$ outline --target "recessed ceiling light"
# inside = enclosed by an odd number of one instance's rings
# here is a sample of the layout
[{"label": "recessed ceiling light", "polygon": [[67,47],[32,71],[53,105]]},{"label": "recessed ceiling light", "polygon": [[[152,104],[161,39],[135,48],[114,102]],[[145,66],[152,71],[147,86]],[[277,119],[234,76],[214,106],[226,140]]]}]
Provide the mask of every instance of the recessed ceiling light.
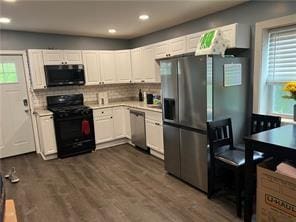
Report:
[{"label": "recessed ceiling light", "polygon": [[113,34],[117,32],[116,31],[115,29],[109,29],[108,32]]},{"label": "recessed ceiling light", "polygon": [[145,14],[142,15],[141,16],[140,14],[139,19],[144,21],[149,19],[149,15]]},{"label": "recessed ceiling light", "polygon": [[10,23],[11,19],[9,18],[4,17],[0,17],[0,23]]},{"label": "recessed ceiling light", "polygon": [[16,2],[16,0],[4,0],[4,2]]}]

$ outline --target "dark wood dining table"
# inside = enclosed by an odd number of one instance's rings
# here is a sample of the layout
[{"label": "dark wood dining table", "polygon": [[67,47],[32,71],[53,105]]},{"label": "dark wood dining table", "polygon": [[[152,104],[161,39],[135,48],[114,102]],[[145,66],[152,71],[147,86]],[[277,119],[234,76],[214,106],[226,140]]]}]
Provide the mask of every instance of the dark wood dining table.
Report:
[{"label": "dark wood dining table", "polygon": [[245,138],[245,165],[246,169],[245,178],[245,186],[246,192],[244,212],[244,221],[249,222],[252,220],[253,208],[253,198],[256,191],[254,174],[256,165],[253,159],[253,152],[256,151],[263,152],[269,156],[273,156],[277,158],[283,159],[296,160],[296,124],[290,124],[277,128],[259,133],[246,137]]}]

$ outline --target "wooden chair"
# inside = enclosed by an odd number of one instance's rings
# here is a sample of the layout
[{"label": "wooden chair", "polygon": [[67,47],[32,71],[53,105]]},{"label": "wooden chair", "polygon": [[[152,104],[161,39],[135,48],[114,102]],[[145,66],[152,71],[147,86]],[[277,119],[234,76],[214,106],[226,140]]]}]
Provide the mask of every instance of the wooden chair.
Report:
[{"label": "wooden chair", "polygon": [[266,115],[256,114],[253,113],[251,117],[251,134],[255,134],[264,131],[279,127],[281,126],[281,117],[275,116]]},{"label": "wooden chair", "polygon": [[[215,187],[216,171],[216,166],[224,167],[230,170],[234,173],[235,179],[235,186],[236,204],[237,216],[241,217],[242,206],[241,203],[242,199],[241,197],[243,185],[243,181],[245,158],[245,154],[243,150],[238,149],[234,147],[233,142],[233,136],[231,119],[229,117],[228,119],[220,120],[219,121],[207,122],[207,132],[210,149],[210,157],[208,194],[208,198],[211,198],[214,192]],[[262,156],[256,152],[254,154],[254,160],[259,160]]]}]

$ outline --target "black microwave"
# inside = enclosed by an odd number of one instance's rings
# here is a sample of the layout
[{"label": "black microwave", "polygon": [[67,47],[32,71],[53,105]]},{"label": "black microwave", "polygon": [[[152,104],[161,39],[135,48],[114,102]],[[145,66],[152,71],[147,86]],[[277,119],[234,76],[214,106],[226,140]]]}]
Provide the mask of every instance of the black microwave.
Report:
[{"label": "black microwave", "polygon": [[45,70],[46,83],[47,87],[61,86],[72,85],[84,85],[85,83],[84,66],[82,65],[46,65],[44,66]]}]

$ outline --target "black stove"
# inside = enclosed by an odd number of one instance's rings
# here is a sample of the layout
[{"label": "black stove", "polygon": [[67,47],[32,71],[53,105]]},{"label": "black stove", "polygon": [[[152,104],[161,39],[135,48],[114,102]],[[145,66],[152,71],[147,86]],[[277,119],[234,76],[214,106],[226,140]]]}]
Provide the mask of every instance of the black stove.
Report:
[{"label": "black stove", "polygon": [[51,96],[47,97],[47,104],[48,110],[52,111],[54,115],[54,121],[58,152],[58,157],[66,157],[79,154],[81,153],[90,152],[95,149],[95,138],[94,133],[93,114],[92,109],[84,105],[83,104],[83,94],[75,94],[73,95],[67,95]]}]

